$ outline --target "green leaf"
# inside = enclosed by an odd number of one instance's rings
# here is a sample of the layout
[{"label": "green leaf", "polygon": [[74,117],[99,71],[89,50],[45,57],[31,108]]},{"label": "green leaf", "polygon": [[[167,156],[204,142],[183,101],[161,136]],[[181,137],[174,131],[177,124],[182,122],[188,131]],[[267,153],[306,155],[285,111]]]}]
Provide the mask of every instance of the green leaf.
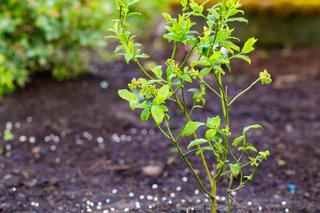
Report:
[{"label": "green leaf", "polygon": [[266,159],[270,156],[270,152],[267,150],[268,151],[263,151],[259,152],[259,154],[262,158],[264,160],[268,160]]},{"label": "green leaf", "polygon": [[202,146],[204,147],[200,147],[196,153],[196,155],[200,155],[199,154],[204,152],[207,151],[212,151],[212,147],[208,146]]},{"label": "green leaf", "polygon": [[228,21],[231,22],[237,22],[248,23],[248,20],[246,18],[242,17],[235,17],[233,18],[229,18]]},{"label": "green leaf", "polygon": [[217,117],[212,117],[207,119],[207,123],[206,124],[208,128],[213,129],[219,129],[221,122],[221,120],[219,116],[215,116]]},{"label": "green leaf", "polygon": [[3,134],[3,140],[5,141],[9,141],[14,139],[14,135],[12,134],[10,130],[6,129]]},{"label": "green leaf", "polygon": [[161,79],[162,77],[162,66],[157,66],[151,69],[151,70],[154,75],[158,78]]},{"label": "green leaf", "polygon": [[190,0],[181,0],[181,6],[185,9],[188,5],[188,1]]},{"label": "green leaf", "polygon": [[157,104],[161,104],[169,98],[171,94],[170,92],[170,88],[169,85],[165,85],[161,87],[158,91],[155,99],[155,103]]},{"label": "green leaf", "polygon": [[236,58],[244,61],[248,63],[249,64],[251,64],[251,60],[249,56],[244,55],[240,54],[236,54],[238,55],[234,55],[234,58]]},{"label": "green leaf", "polygon": [[233,140],[232,144],[234,147],[238,147],[239,143],[243,142],[245,140],[245,136],[243,135],[239,137],[238,137]]},{"label": "green leaf", "polygon": [[203,123],[199,122],[189,121],[185,126],[181,133],[182,138],[183,137],[186,137],[192,135],[200,126],[204,125]]},{"label": "green leaf", "polygon": [[140,119],[143,121],[147,121],[149,119],[150,113],[151,113],[150,108],[146,108],[141,112],[140,117]]},{"label": "green leaf", "polygon": [[251,52],[254,51],[254,47],[253,47],[254,45],[257,41],[258,40],[253,37],[251,38],[246,41],[242,50],[241,53],[246,54]]},{"label": "green leaf", "polygon": [[137,96],[133,93],[126,89],[122,89],[118,90],[118,95],[123,99],[129,102],[136,100],[138,100]]},{"label": "green leaf", "polygon": [[129,102],[131,109],[135,109],[135,107],[139,104],[139,100],[137,96],[133,93],[126,89],[120,89],[122,90],[118,90],[118,95],[123,99]]},{"label": "green leaf", "polygon": [[258,124],[254,124],[252,125],[251,125],[247,127],[246,126],[243,130],[243,134],[247,133],[249,130],[254,129],[260,129],[264,128],[260,125]]},{"label": "green leaf", "polygon": [[209,142],[205,139],[201,138],[202,139],[196,139],[190,142],[187,148],[188,149],[189,149],[196,146],[206,143],[207,143]]},{"label": "green leaf", "polygon": [[217,133],[217,129],[211,129],[207,130],[205,134],[205,138],[208,140],[214,140]]},{"label": "green leaf", "polygon": [[154,120],[157,125],[160,125],[162,122],[165,116],[164,109],[161,105],[153,105],[151,108],[151,113]]},{"label": "green leaf", "polygon": [[240,171],[240,166],[237,164],[229,164],[230,170],[233,176],[236,177],[239,175]]}]

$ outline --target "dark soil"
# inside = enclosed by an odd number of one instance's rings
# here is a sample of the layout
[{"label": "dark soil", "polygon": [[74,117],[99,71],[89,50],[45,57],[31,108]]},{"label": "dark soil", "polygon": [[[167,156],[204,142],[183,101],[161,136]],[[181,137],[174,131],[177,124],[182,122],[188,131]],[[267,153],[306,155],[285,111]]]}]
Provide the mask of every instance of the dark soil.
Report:
[{"label": "dark soil", "polygon": [[[171,150],[171,145],[155,129],[151,123],[141,123],[136,114],[132,113],[127,104],[119,99],[116,94],[117,89],[125,86],[128,79],[135,75],[137,71],[133,66],[124,66],[120,63],[96,66],[93,74],[74,81],[59,83],[44,74],[35,76],[26,88],[6,98],[0,105],[0,126],[2,130],[13,125],[14,141],[6,143],[4,156],[0,156],[0,212],[112,212],[177,212],[181,209],[194,207],[203,213],[208,201],[206,197],[198,194],[197,185],[177,154]],[[253,65],[235,64],[235,73],[227,80],[235,84],[228,92],[233,94],[250,83],[261,69],[268,68],[274,76],[273,88],[259,86],[238,101],[231,114],[234,132],[238,134],[244,125],[260,122],[264,127],[264,131],[252,135],[252,142],[260,148],[270,150],[271,157],[257,174],[254,182],[234,196],[234,212],[300,212],[312,213],[320,212],[320,88],[320,50],[311,50],[283,51],[275,50],[270,52],[258,51],[253,57]],[[142,171],[147,166],[160,170],[154,177],[147,176]],[[224,184],[219,190],[219,203],[223,211],[225,205]],[[296,192],[288,191],[288,184],[296,185]],[[100,85],[106,81],[110,86],[103,90]],[[208,104],[215,104],[213,98]],[[204,114],[212,113],[216,111],[208,111]]]}]

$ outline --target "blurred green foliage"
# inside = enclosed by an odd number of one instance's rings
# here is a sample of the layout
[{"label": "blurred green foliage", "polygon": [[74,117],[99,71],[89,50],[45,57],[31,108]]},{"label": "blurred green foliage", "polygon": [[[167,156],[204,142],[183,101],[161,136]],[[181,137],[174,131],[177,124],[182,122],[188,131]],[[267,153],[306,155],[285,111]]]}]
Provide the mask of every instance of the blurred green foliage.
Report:
[{"label": "blurred green foliage", "polygon": [[[31,73],[42,71],[50,71],[57,80],[63,80],[73,78],[88,71],[89,67],[90,56],[93,50],[99,55],[106,45],[106,41],[104,38],[106,30],[112,23],[113,15],[114,1],[110,0],[74,0],[70,1],[60,0],[0,0],[0,97],[13,91],[17,86],[21,87],[25,85]],[[142,26],[153,19],[156,10],[159,10],[166,5],[167,0],[156,0],[154,1],[145,1],[137,6],[136,10],[141,11],[142,16],[135,20],[136,28],[143,32]]]},{"label": "blurred green foliage", "polygon": [[112,14],[111,5],[103,0],[92,0],[88,1],[80,0],[67,1],[61,0],[3,0],[0,5],[0,97],[12,91],[16,85],[23,86],[26,82],[30,73],[38,71],[51,71],[54,77],[59,80],[69,79],[87,71],[88,58],[87,53],[84,49],[105,47],[105,43],[103,36],[107,14]]}]

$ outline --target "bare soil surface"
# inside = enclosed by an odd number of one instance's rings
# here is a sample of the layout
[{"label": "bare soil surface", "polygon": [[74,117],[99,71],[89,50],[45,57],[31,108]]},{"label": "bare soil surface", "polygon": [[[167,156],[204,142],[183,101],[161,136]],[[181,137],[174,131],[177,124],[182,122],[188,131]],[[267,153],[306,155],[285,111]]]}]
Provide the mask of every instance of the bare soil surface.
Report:
[{"label": "bare soil surface", "polygon": [[[205,208],[209,205],[208,198],[200,194],[197,185],[179,157],[172,149],[172,145],[159,134],[151,123],[140,123],[137,114],[132,113],[127,104],[118,98],[116,92],[117,88],[124,88],[129,79],[137,73],[136,68],[118,63],[103,65],[96,65],[93,73],[77,80],[60,83],[53,80],[45,74],[36,75],[26,88],[6,98],[0,105],[0,129],[12,126],[15,139],[4,144],[5,152],[0,158],[0,212],[32,212],[36,213],[57,212],[184,212],[187,207],[190,212],[206,212]],[[270,149],[271,156],[258,173],[253,183],[233,196],[234,200],[234,212],[295,212],[316,213],[320,211],[320,54],[318,49],[307,49],[290,51],[258,51],[253,57],[253,65],[249,66],[239,63],[234,63],[235,71],[228,79],[233,85],[229,90],[230,95],[246,87],[264,67],[274,75],[273,87],[258,86],[237,102],[231,115],[233,132],[239,133],[244,125],[259,123],[264,126],[264,130],[251,135],[251,141],[261,149]],[[218,201],[221,213],[225,211],[224,182],[218,192]],[[209,114],[219,113],[213,109],[197,115],[199,119]],[[215,105],[215,99],[210,99],[209,105]],[[297,187],[290,192],[287,186]],[[196,167],[201,165],[194,160]]]}]

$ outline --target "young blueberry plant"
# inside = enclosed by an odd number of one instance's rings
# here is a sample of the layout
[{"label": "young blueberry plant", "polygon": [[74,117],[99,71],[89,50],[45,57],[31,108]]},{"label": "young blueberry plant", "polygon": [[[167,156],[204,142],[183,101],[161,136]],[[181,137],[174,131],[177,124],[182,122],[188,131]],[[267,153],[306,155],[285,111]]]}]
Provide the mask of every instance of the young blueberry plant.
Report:
[{"label": "young blueberry plant", "polygon": [[[240,40],[233,36],[233,30],[229,24],[236,22],[248,22],[243,16],[243,11],[239,9],[241,5],[238,0],[225,0],[211,7],[205,5],[210,1],[206,1],[201,5],[192,0],[181,0],[182,12],[175,17],[167,13],[162,14],[167,22],[166,31],[163,38],[172,45],[172,53],[170,58],[164,60],[162,64],[150,68],[145,67],[142,62],[149,56],[142,52],[141,44],[135,42],[135,36],[128,28],[128,18],[137,14],[128,9],[138,0],[117,0],[117,7],[119,14],[119,18],[114,20],[113,37],[120,41],[120,45],[116,48],[115,52],[124,56],[127,63],[135,62],[141,71],[143,77],[132,79],[128,89],[122,89],[118,91],[120,97],[129,102],[131,109],[141,111],[141,121],[152,119],[162,134],[175,145],[178,152],[203,191],[211,200],[212,213],[217,211],[216,193],[218,184],[223,179],[227,179],[229,184],[226,190],[228,199],[228,212],[231,212],[231,192],[239,190],[252,180],[261,163],[267,159],[270,151],[259,151],[247,140],[247,134],[250,130],[262,128],[262,125],[254,124],[244,128],[240,136],[232,136],[229,112],[239,97],[243,95],[258,83],[265,85],[272,83],[271,75],[265,70],[261,72],[257,80],[234,96],[230,97],[227,91],[228,86],[223,80],[232,70],[231,62],[235,59],[243,60],[250,64],[249,53],[253,52],[256,38],[249,38],[241,48],[238,44]],[[221,109],[221,113],[197,121],[193,113],[197,110],[202,110],[212,106],[207,106],[207,92],[211,92],[220,100],[217,107]],[[178,128],[173,128],[171,116],[176,108],[182,111],[184,124]],[[202,163],[202,168],[196,168],[204,171],[206,178],[199,175],[189,157],[199,157]],[[188,49],[184,57],[178,57],[177,50],[183,48]]]}]

